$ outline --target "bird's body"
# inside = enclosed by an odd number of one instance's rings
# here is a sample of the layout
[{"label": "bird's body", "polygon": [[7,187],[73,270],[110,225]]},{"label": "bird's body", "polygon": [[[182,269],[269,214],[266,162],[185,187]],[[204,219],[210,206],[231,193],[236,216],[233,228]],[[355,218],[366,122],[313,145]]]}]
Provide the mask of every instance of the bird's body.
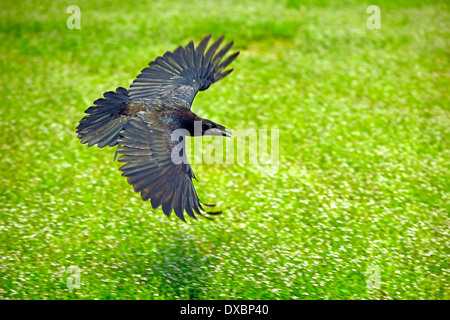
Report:
[{"label": "bird's body", "polygon": [[155,121],[160,121],[168,125],[168,129],[172,131],[176,129],[185,129],[194,135],[189,129],[194,121],[201,121],[202,119],[188,109],[181,106],[186,103],[184,100],[171,98],[160,98],[162,99],[142,100],[129,100],[125,101],[113,116],[113,118],[128,117],[134,117],[139,115],[144,120],[149,123]]},{"label": "bird's body", "polygon": [[[96,100],[93,106],[84,111],[89,115],[83,118],[77,128],[78,138],[89,146],[97,144],[99,148],[118,145],[116,152],[122,154],[117,161],[126,162],[120,169],[136,192],[140,192],[143,200],[151,200],[153,208],[162,207],[164,213],[169,216],[173,209],[178,217],[184,221],[184,210],[190,216],[195,218],[194,212],[201,214],[202,207],[192,182],[195,176],[183,153],[185,140],[183,133],[179,139],[173,139],[173,134],[178,128],[192,136],[205,135],[231,136],[229,130],[209,120],[201,118],[190,110],[192,102],[198,91],[206,90],[213,83],[228,75],[232,70],[223,71],[237,56],[238,52],[221,61],[233,43],[228,44],[218,51],[223,36],[206,49],[210,36],[206,36],[195,49],[192,40],[185,48],[179,47],[173,52],[168,52],[149,64],[132,84],[129,90],[118,87],[115,92],[106,92],[103,98]],[[201,130],[196,130],[196,124],[200,124]],[[184,161],[175,161],[180,157]]]}]

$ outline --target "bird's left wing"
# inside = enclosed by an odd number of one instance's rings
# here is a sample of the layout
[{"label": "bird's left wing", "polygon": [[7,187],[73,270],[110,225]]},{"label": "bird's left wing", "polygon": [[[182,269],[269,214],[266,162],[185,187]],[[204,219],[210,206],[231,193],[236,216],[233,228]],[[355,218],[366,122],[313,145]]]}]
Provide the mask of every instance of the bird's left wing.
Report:
[{"label": "bird's left wing", "polygon": [[131,100],[151,99],[165,97],[180,98],[187,102],[191,105],[198,91],[206,90],[211,84],[220,80],[233,71],[233,69],[224,70],[237,56],[239,52],[234,53],[222,61],[223,58],[233,45],[233,41],[219,48],[224,38],[220,37],[206,50],[211,34],[201,40],[199,44],[195,47],[192,41],[185,47],[179,47],[172,52],[167,52],[162,56],[151,62],[148,67],[142,70],[140,75],[134,80],[129,90],[129,95]]},{"label": "bird's left wing", "polygon": [[[126,163],[120,169],[127,180],[133,187],[135,192],[140,192],[143,200],[151,200],[152,207],[156,210],[161,204],[163,212],[169,217],[173,209],[177,216],[184,221],[184,210],[190,216],[195,218],[194,212],[201,214],[199,210],[203,210],[192,181],[195,177],[190,165],[185,159],[184,149],[185,141],[183,136],[181,141],[172,141],[172,126],[157,119],[150,119],[145,112],[139,112],[136,117],[132,117],[124,126],[119,142],[118,153],[122,154],[117,161]],[[177,161],[173,160],[172,154],[176,154]],[[183,162],[177,163],[180,158],[184,158]]]}]

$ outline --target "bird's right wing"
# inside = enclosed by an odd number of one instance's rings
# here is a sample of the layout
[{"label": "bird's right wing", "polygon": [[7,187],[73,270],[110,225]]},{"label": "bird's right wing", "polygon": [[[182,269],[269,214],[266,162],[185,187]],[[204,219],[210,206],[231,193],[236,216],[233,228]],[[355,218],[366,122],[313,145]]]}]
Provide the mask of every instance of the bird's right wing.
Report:
[{"label": "bird's right wing", "polygon": [[218,50],[224,38],[220,37],[206,50],[211,34],[202,39],[196,48],[191,40],[185,48],[180,46],[172,52],[167,52],[161,57],[150,63],[148,67],[142,70],[140,75],[134,80],[129,90],[129,95],[131,100],[149,99],[165,97],[171,97],[183,99],[191,105],[198,91],[206,90],[211,84],[220,80],[233,71],[233,69],[224,70],[237,56],[240,52],[236,52],[222,61],[223,58],[233,45],[232,41]]},{"label": "bird's right wing", "polygon": [[184,161],[177,164],[172,157],[173,152],[180,156],[179,152],[184,152],[184,136],[181,142],[172,140],[171,134],[173,129],[167,124],[157,119],[150,119],[145,112],[140,112],[126,123],[122,132],[117,152],[123,155],[117,161],[126,163],[120,169],[127,180],[133,187],[135,192],[140,192],[143,200],[151,200],[152,207],[156,210],[161,204],[164,213],[169,217],[173,209],[178,217],[184,221],[184,210],[190,216],[195,218],[194,211],[199,214],[203,210],[192,181],[195,176],[186,158],[186,154],[182,154]]}]

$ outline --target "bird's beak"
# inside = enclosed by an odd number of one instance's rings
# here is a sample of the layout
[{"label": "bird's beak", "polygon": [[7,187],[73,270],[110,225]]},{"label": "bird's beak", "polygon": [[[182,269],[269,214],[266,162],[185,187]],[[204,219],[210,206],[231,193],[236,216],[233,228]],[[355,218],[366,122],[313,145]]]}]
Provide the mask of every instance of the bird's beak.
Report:
[{"label": "bird's beak", "polygon": [[220,125],[216,125],[216,128],[214,128],[207,130],[204,134],[204,135],[219,136],[231,137],[232,136],[232,132],[228,129],[225,127]]}]

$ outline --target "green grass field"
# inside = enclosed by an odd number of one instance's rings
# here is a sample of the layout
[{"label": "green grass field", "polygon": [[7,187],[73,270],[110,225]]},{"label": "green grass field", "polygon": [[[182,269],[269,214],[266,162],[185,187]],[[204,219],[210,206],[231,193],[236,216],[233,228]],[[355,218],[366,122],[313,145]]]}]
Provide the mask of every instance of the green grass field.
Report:
[{"label": "green grass field", "polygon": [[[106,1],[38,1],[2,2],[0,17],[0,217],[0,299],[449,299],[449,140],[450,126],[449,99],[450,9],[445,2],[414,1],[340,2],[306,1],[300,5],[293,1],[215,2],[199,1],[110,2]],[[129,86],[140,70],[158,55],[210,33],[234,41],[241,54],[233,65],[235,72],[196,97],[192,111],[229,128],[279,129],[279,172],[267,175],[259,165],[192,165],[198,179],[195,185],[202,201],[217,203],[224,213],[213,220],[178,220],[174,214],[169,218],[140,199],[119,173],[120,163],[113,161],[114,149],[88,148],[77,140],[75,129],[85,110],[106,91]],[[366,7],[374,3],[381,7],[381,30],[368,30]],[[81,8],[81,30],[68,30],[66,8],[73,3]],[[66,285],[68,274],[61,271],[73,264],[81,269],[81,288],[69,290]],[[367,289],[367,270],[370,265],[380,267],[381,289]]]}]

